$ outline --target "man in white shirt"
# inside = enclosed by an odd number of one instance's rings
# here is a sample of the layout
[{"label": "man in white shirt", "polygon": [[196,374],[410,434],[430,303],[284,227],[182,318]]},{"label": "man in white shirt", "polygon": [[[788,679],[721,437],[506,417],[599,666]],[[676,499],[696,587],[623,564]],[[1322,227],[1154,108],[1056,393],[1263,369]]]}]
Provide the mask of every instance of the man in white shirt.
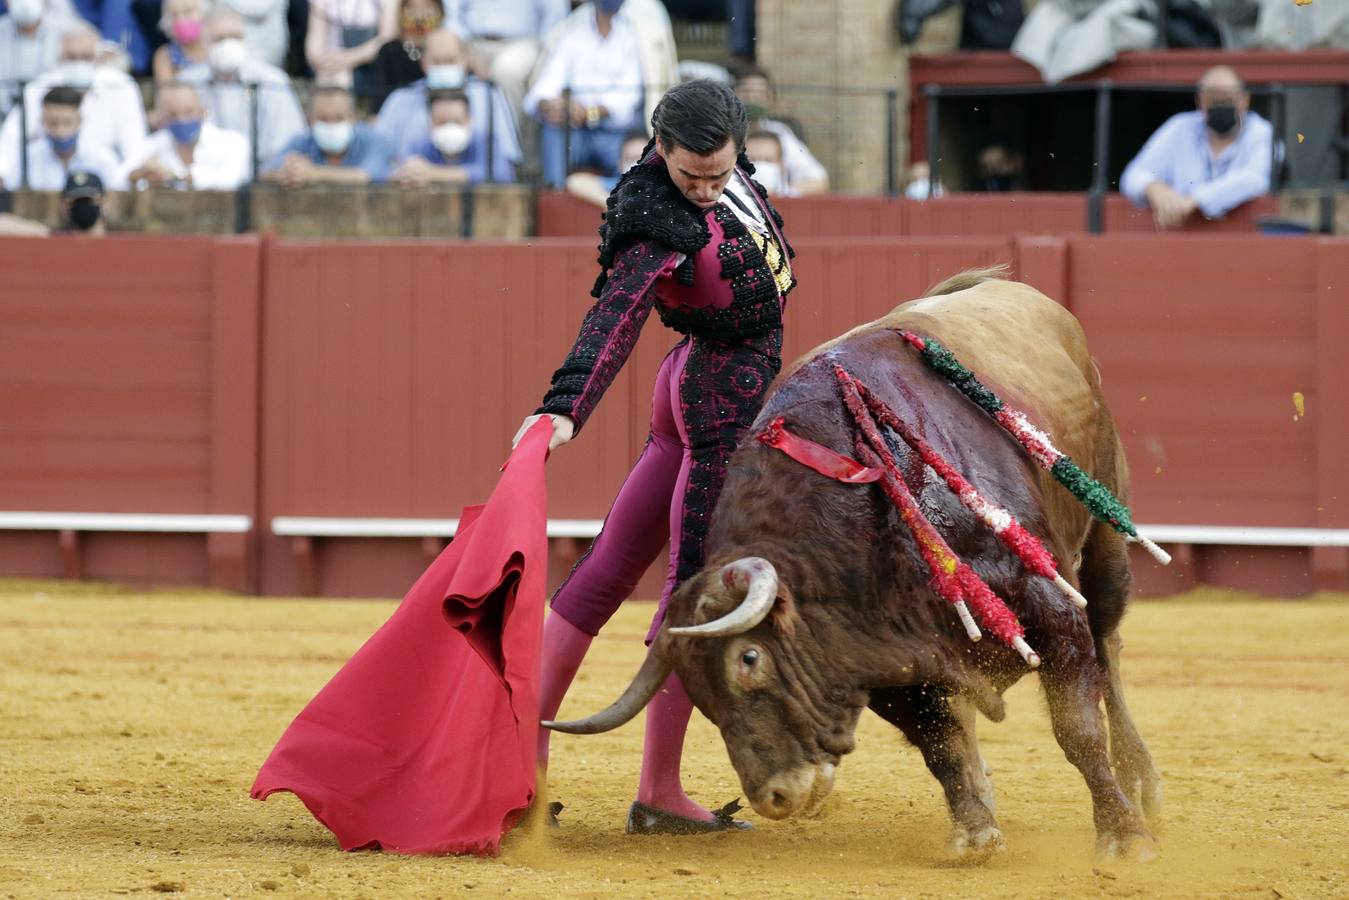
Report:
[{"label": "man in white shirt", "polygon": [[221,128],[254,138],[249,86],[256,86],[258,112],[256,139],[259,161],[267,161],[307,128],[304,112],[287,75],[274,66],[251,57],[245,43],[243,18],[232,10],[218,7],[206,22],[206,36],[209,46],[209,68],[196,67],[184,73],[181,80],[197,84],[210,120]]},{"label": "man in white shirt", "polygon": [[790,196],[806,196],[825,193],[830,189],[828,172],[800,138],[789,122],[773,118],[771,113],[776,101],[774,88],[768,72],[761,68],[750,66],[741,69],[737,74],[735,92],[745,105],[753,129],[771,133],[777,137],[781,148],[784,186],[788,186]]},{"label": "man in white shirt", "polygon": [[1249,109],[1249,94],[1234,69],[1222,65],[1209,70],[1198,83],[1197,110],[1172,116],[1149,140],[1121,174],[1120,191],[1137,205],[1151,207],[1158,227],[1165,229],[1179,225],[1197,211],[1207,218],[1219,218],[1237,206],[1270,191],[1274,131],[1270,123]]},{"label": "man in white shirt", "polygon": [[[57,66],[29,84],[25,92],[26,128],[28,136],[39,134],[41,127],[41,100],[52,87],[65,85],[84,93],[80,108],[82,141],[110,149],[122,162],[144,142],[147,129],[145,112],[139,89],[133,79],[125,73],[106,66],[97,65],[100,37],[87,23],[79,22],[67,28],[61,40],[61,61]],[[18,155],[21,142],[20,113],[18,107],[11,110],[0,130],[0,156]]]},{"label": "man in white shirt", "polygon": [[81,138],[80,93],[70,87],[55,87],[43,98],[41,116],[43,132],[30,138],[27,147],[27,172],[23,168],[23,160],[19,157],[0,156],[0,179],[5,189],[14,190],[24,188],[41,191],[60,191],[65,185],[70,172],[81,171],[97,175],[102,183],[115,190],[122,187],[115,177],[119,164],[112,152],[98,144],[90,144]]},{"label": "man in white shirt", "polygon": [[0,18],[0,115],[6,113],[17,100],[20,83],[30,81],[57,64],[60,55],[61,35],[71,21],[48,9],[46,0],[8,0],[8,14]]},{"label": "man in white shirt", "polygon": [[150,136],[139,153],[133,156],[124,167],[126,180],[130,183],[195,190],[232,191],[247,182],[249,171],[249,146],[245,136],[218,127],[205,120],[205,110],[195,85],[180,83],[170,83],[160,86],[156,100],[156,114],[164,127]]},{"label": "man in white shirt", "polygon": [[[637,36],[622,8],[623,0],[599,0],[593,6],[587,27],[570,29],[550,51],[524,101],[525,112],[542,120],[540,152],[544,180],[558,189],[563,186],[570,168],[595,168],[605,175],[616,174],[623,138],[634,124],[640,125],[640,114],[644,100],[641,49]],[[570,159],[566,158],[567,125],[570,129]],[[566,89],[571,91],[569,106],[563,96]]]}]

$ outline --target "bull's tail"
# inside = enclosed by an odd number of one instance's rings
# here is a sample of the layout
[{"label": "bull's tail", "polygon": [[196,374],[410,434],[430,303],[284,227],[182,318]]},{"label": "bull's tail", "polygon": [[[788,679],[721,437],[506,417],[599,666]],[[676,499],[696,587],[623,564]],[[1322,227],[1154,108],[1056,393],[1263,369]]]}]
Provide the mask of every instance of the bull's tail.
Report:
[{"label": "bull's tail", "polygon": [[921,297],[925,298],[951,294],[971,288],[988,281],[997,280],[1009,280],[1010,268],[1004,263],[990,266],[965,270],[942,281],[929,288]]}]

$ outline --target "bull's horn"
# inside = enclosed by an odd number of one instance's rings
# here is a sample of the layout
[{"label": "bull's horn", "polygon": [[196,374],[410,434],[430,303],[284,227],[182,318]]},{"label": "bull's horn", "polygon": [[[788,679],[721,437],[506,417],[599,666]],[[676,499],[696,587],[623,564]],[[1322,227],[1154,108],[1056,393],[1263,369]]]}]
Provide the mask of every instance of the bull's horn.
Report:
[{"label": "bull's horn", "polygon": [[778,590],[778,577],[774,566],[767,560],[756,557],[746,557],[728,564],[721,571],[721,579],[726,586],[744,589],[744,598],[735,609],[718,619],[700,625],[670,628],[669,633],[676,636],[729,636],[743,633],[755,627],[767,617],[776,602]]},{"label": "bull's horn", "polygon": [[630,685],[616,702],[605,710],[580,720],[563,722],[543,721],[541,725],[552,730],[573,734],[596,734],[616,729],[636,716],[656,694],[669,675],[673,668],[664,651],[663,633],[653,643],[641,667]]}]

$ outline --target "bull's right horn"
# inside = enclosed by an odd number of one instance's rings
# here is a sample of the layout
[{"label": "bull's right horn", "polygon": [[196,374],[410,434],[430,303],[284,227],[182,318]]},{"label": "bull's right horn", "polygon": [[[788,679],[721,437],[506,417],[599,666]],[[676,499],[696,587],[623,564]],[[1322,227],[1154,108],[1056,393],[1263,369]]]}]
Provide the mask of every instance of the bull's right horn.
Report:
[{"label": "bull's right horn", "polygon": [[580,720],[563,722],[543,721],[541,725],[552,730],[573,734],[595,734],[609,731],[617,728],[634,718],[649,702],[659,690],[672,671],[673,665],[667,658],[665,651],[665,636],[662,632],[652,644],[644,661],[633,681],[617,701],[605,710]]},{"label": "bull's right horn", "polygon": [[677,636],[729,636],[744,633],[761,623],[773,609],[778,593],[778,576],[772,563],[759,557],[746,557],[727,564],[721,571],[721,580],[727,587],[744,589],[744,599],[731,611],[718,619],[700,625],[669,628],[669,634]]}]

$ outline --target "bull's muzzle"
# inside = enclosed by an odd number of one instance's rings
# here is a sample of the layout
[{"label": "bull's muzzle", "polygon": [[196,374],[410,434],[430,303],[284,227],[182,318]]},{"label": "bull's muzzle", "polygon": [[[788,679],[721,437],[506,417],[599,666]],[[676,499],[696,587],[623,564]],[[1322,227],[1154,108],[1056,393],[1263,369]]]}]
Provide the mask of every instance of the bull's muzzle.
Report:
[{"label": "bull's muzzle", "polygon": [[813,816],[818,813],[833,787],[835,768],[834,763],[807,763],[771,777],[757,791],[747,792],[752,806],[756,813],[770,819],[783,819],[795,815]]}]

